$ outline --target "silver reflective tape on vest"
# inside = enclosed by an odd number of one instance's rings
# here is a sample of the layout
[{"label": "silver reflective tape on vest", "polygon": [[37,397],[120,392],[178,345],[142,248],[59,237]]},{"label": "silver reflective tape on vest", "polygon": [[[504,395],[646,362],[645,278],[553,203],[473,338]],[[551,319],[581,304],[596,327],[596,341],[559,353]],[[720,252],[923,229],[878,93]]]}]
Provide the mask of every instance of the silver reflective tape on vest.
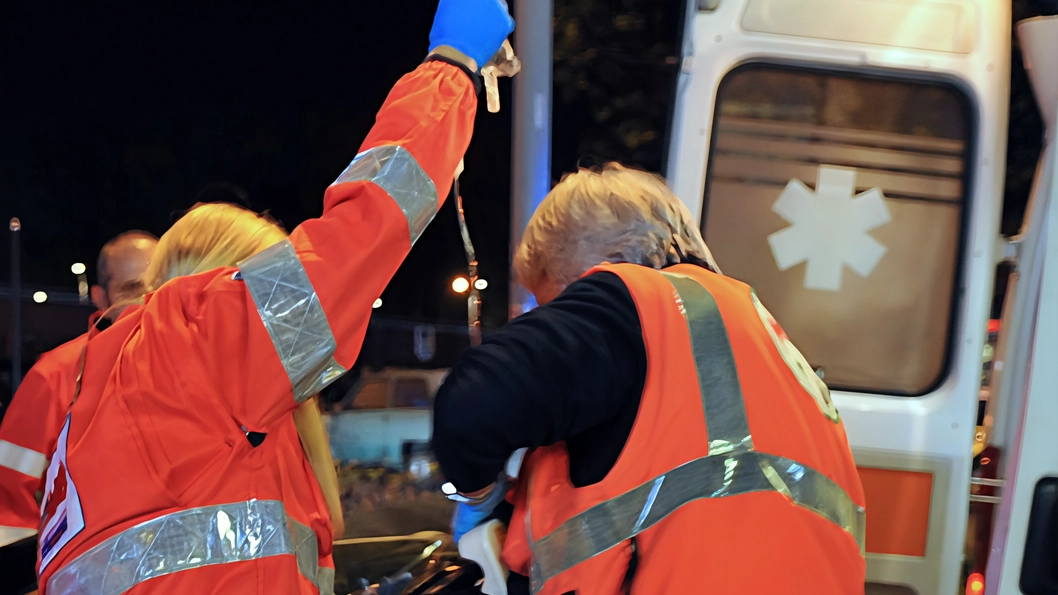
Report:
[{"label": "silver reflective tape on vest", "polygon": [[300,573],[318,586],[318,577],[319,565],[318,546],[316,536],[312,529],[292,519],[288,519],[290,524],[292,541],[294,548],[294,552]]},{"label": "silver reflective tape on vest", "polygon": [[0,440],[0,466],[4,467],[34,478],[41,478],[48,464],[48,458],[42,453],[15,444],[5,440]]},{"label": "silver reflective tape on vest", "polygon": [[212,565],[232,563],[283,555],[294,555],[300,572],[315,585],[317,564],[315,538],[311,548],[298,543],[310,529],[288,517],[281,501],[250,501],[188,509],[165,515],[137,525],[109,538],[76,558],[53,574],[46,585],[49,593],[75,593],[79,595],[119,595],[149,579]]},{"label": "silver reflective tape on vest", "polygon": [[[531,587],[534,593],[540,592],[546,581],[590,558],[632,538],[653,526],[681,507],[696,500],[737,496],[755,492],[774,492],[787,497],[795,504],[821,515],[849,533],[863,550],[865,519],[864,510],[853,501],[840,486],[821,473],[792,460],[754,451],[745,451],[727,455],[702,457],[680,466],[619,496],[595,506],[569,519],[532,546]],[[786,488],[785,494],[773,486],[773,479],[781,481]],[[762,469],[766,465],[778,476],[770,479]]]},{"label": "silver reflective tape on vest", "polygon": [[772,492],[831,521],[853,537],[863,555],[864,549],[865,511],[849,497],[842,487],[820,472],[790,459],[754,451],[745,405],[727,332],[715,300],[706,288],[692,278],[677,274],[663,273],[675,290],[681,312],[687,321],[709,441],[709,454],[679,466],[631,490],[573,516],[535,543],[527,526],[528,541],[531,545],[530,587],[534,595],[542,590],[547,581],[567,570],[630,539],[653,526],[683,506],[696,500],[731,497],[757,492]]},{"label": "silver reflective tape on vest", "polygon": [[841,486],[822,473],[788,458],[758,453],[759,461],[765,462],[772,467],[789,492],[778,490],[798,505],[811,510],[839,526],[851,535],[859,546],[861,555],[865,554],[865,509],[854,502]]},{"label": "silver reflective tape on vest", "polygon": [[673,286],[680,300],[680,305],[688,324],[691,346],[697,370],[709,441],[709,454],[713,455],[742,450],[752,449],[753,445],[735,362],[724,323],[715,300],[705,287],[689,277],[670,273],[662,273]]},{"label": "silver reflective tape on vest", "polygon": [[383,189],[394,201],[402,211],[407,219],[411,244],[415,243],[436,214],[438,209],[438,193],[433,181],[417,162],[412,154],[399,145],[384,145],[359,153],[333,184],[361,181],[371,182]]},{"label": "silver reflective tape on vest", "polygon": [[325,567],[321,567],[317,569],[316,577],[320,595],[334,595],[334,589],[335,571],[333,568]]},{"label": "silver reflective tape on vest", "polygon": [[244,281],[289,378],[295,400],[300,404],[343,375],[347,370],[335,361],[336,342],[322,306],[305,270],[290,240],[284,240],[239,263],[241,277]]}]

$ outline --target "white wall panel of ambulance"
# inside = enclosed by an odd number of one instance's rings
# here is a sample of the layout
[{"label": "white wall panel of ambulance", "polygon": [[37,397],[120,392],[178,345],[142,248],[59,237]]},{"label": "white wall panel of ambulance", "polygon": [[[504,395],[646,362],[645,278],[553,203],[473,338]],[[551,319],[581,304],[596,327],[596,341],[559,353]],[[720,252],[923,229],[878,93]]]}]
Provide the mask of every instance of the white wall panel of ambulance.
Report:
[{"label": "white wall panel of ambulance", "polygon": [[959,591],[969,506],[971,463],[986,327],[993,294],[1004,172],[1010,53],[1010,6],[983,0],[702,0],[687,25],[694,47],[686,57],[678,95],[667,176],[674,190],[701,219],[703,233],[724,272],[749,283],[832,389],[847,428],[867,494],[868,593],[952,594]]}]

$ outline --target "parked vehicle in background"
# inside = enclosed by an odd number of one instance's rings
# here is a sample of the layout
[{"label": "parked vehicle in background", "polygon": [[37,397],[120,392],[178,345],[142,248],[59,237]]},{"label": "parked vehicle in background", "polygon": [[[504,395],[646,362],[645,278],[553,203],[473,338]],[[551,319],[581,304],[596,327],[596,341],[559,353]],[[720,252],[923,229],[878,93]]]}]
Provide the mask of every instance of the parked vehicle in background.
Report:
[{"label": "parked vehicle in background", "polygon": [[447,374],[447,369],[428,370],[395,368],[386,368],[379,371],[366,371],[341,399],[334,403],[323,417],[329,434],[332,453],[337,463],[342,505],[346,520],[346,537],[360,538],[410,534],[421,531],[446,531],[451,517],[452,505],[438,490],[443,481],[429,446],[432,429],[432,399]]},{"label": "parked vehicle in background", "polygon": [[404,452],[406,443],[412,451],[428,444],[431,434],[432,399],[449,370],[426,370],[387,368],[377,372],[365,371],[359,380],[340,401],[331,406],[331,412],[324,417],[330,437],[333,457],[341,462],[379,463],[385,466],[404,469],[406,465]]}]

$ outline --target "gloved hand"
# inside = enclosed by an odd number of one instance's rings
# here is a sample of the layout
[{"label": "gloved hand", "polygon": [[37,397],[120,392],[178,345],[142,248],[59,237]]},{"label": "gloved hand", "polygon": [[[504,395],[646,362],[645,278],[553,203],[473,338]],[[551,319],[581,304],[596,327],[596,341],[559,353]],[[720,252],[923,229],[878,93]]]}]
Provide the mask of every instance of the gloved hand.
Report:
[{"label": "gloved hand", "polygon": [[483,509],[477,506],[460,502],[456,506],[452,521],[453,534],[456,544],[467,533],[482,523],[488,518],[492,511]]},{"label": "gloved hand", "polygon": [[514,28],[514,22],[511,17],[505,0],[440,0],[430,34],[430,53],[440,46],[448,46],[462,53],[476,62],[474,69],[480,69],[498,52],[506,38],[510,35]]},{"label": "gloved hand", "polygon": [[512,484],[501,471],[500,477],[490,493],[480,502],[472,503],[458,502],[452,519],[453,533],[457,545],[462,536],[486,520],[505,497]]}]

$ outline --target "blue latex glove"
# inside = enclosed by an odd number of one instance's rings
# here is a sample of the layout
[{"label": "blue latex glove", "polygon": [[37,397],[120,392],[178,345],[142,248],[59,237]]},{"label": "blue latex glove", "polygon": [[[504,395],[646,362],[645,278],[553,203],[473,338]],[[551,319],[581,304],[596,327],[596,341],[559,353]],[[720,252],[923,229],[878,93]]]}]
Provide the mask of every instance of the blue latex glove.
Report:
[{"label": "blue latex glove", "polygon": [[462,536],[486,520],[504,499],[511,486],[510,481],[502,471],[490,494],[482,502],[474,503],[458,502],[452,519],[453,535],[457,544]]},{"label": "blue latex glove", "polygon": [[479,69],[485,65],[500,49],[504,41],[514,29],[514,22],[511,17],[505,0],[440,0],[429,38],[431,52],[439,46],[443,45],[451,47],[475,60]]},{"label": "blue latex glove", "polygon": [[478,506],[465,503],[457,503],[454,515],[452,520],[453,534],[457,545],[462,536],[482,523],[489,517],[492,512],[491,510],[486,510]]}]

